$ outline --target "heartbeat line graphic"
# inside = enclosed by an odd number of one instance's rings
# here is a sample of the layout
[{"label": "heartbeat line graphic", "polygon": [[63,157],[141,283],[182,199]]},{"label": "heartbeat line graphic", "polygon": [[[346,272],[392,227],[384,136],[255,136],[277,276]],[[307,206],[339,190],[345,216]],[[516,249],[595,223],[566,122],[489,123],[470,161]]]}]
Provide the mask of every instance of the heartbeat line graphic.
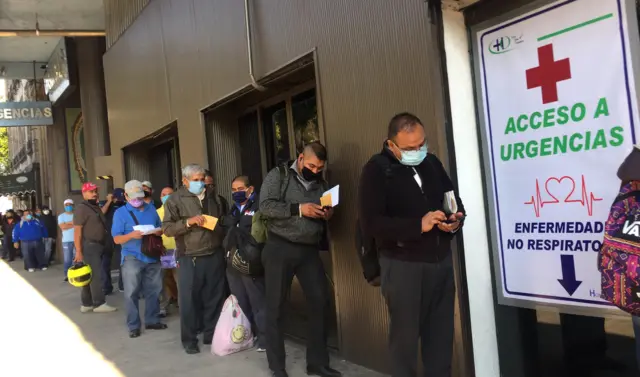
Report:
[{"label": "heartbeat line graphic", "polygon": [[[584,175],[581,176],[581,195],[578,199],[573,197],[576,190],[576,182],[571,176],[564,176],[560,178],[555,177],[551,177],[546,180],[544,184],[544,191],[548,199],[543,199],[539,180],[536,178],[536,184],[535,193],[530,200],[523,204],[533,206],[536,217],[540,217],[541,210],[544,206],[552,204],[571,203],[578,203],[585,207],[589,216],[593,216],[593,203],[604,200],[595,196],[595,194],[587,189],[586,181]],[[565,195],[553,194],[554,190],[563,187],[570,192]],[[551,182],[552,187],[549,186]]]}]

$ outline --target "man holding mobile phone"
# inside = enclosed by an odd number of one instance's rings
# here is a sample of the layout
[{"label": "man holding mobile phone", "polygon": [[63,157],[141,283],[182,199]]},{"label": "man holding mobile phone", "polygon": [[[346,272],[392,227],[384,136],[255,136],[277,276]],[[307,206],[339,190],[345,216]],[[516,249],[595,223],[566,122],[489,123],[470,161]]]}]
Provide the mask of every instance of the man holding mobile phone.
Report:
[{"label": "man holding mobile phone", "polygon": [[436,156],[429,153],[423,125],[417,117],[408,113],[401,113],[391,119],[388,129],[388,138],[381,153],[373,156],[363,169],[359,185],[358,205],[361,231],[365,237],[372,237],[380,254],[381,286],[389,311],[390,319],[389,339],[392,377],[417,377],[417,349],[420,344],[425,374],[434,377],[450,377],[453,344],[455,287],[450,242],[462,225],[465,211],[461,200],[455,193],[453,185],[442,164]]}]

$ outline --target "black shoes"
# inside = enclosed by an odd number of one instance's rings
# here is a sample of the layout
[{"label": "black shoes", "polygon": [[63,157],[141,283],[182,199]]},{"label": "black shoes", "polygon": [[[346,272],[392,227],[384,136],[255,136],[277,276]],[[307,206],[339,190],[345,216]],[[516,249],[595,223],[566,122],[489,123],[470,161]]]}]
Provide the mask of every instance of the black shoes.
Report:
[{"label": "black shoes", "polygon": [[272,371],[272,377],[288,377],[288,375],[286,371],[284,370],[280,370],[278,371]]},{"label": "black shoes", "polygon": [[129,337],[132,338],[136,338],[140,336],[141,334],[141,333],[140,329],[136,329],[129,332]]},{"label": "black shoes", "polygon": [[162,323],[155,323],[157,324],[153,324],[145,325],[145,329],[150,330],[163,330],[168,328],[168,326],[166,324]]},{"label": "black shoes", "polygon": [[323,377],[342,377],[342,373],[336,370],[331,368],[328,366],[319,367],[313,366],[307,366],[307,375],[313,375]]},{"label": "black shoes", "polygon": [[206,345],[211,345],[212,343],[212,339],[203,339],[203,344]]},{"label": "black shoes", "polygon": [[200,350],[197,344],[191,344],[193,345],[186,346],[184,347],[186,353],[191,355],[200,353]]}]

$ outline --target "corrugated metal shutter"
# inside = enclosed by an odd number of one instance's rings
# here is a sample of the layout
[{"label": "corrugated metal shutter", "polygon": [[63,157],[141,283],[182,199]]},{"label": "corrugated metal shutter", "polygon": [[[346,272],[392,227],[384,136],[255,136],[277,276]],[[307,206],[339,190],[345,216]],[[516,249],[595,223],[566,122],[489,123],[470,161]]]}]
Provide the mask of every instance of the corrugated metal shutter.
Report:
[{"label": "corrugated metal shutter", "polygon": [[150,180],[151,176],[149,164],[149,160],[147,154],[147,149],[143,149],[142,153],[139,151],[134,151],[132,147],[131,149],[125,149],[124,153],[125,175],[125,182],[134,179],[141,181]]},{"label": "corrugated metal shutter", "polygon": [[105,13],[106,40],[108,49],[113,45],[135,20],[145,7],[151,0],[103,0]]},{"label": "corrugated metal shutter", "polygon": [[226,198],[231,198],[231,181],[237,176],[240,169],[240,151],[238,147],[239,143],[238,124],[236,117],[230,116],[223,110],[218,110],[206,113],[207,137],[209,160],[209,167],[212,172],[215,182],[218,194]]}]

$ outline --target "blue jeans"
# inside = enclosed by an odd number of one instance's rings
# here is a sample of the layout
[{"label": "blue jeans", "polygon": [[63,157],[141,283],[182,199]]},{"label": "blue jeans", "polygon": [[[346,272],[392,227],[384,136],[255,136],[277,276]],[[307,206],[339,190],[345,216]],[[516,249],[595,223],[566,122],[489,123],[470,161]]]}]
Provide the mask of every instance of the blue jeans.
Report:
[{"label": "blue jeans", "polygon": [[44,245],[42,239],[34,241],[21,241],[20,244],[23,256],[26,269],[40,269],[44,268],[48,266],[48,262],[45,258],[45,252]]},{"label": "blue jeans", "polygon": [[632,316],[632,320],[635,337],[636,347],[636,358],[638,367],[640,370],[640,317],[638,316]]},{"label": "blue jeans", "polygon": [[160,300],[160,296],[162,289],[162,281],[161,266],[159,262],[147,264],[131,256],[126,255],[124,259],[122,270],[124,289],[125,309],[127,314],[126,320],[129,331],[135,330],[141,328],[138,303],[141,295],[145,300],[145,325],[151,325],[159,323]]},{"label": "blue jeans", "polygon": [[74,242],[63,242],[62,245],[63,252],[64,274],[65,278],[67,275],[68,269],[73,265],[73,261],[75,257],[75,246]]}]

